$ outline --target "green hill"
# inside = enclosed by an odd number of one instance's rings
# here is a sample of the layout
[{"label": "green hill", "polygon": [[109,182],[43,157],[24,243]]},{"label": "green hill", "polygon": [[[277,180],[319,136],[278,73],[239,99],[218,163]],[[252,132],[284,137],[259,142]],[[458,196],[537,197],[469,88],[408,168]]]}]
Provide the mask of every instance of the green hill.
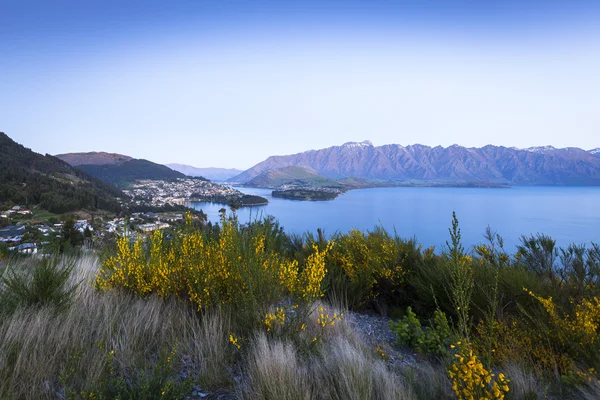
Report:
[{"label": "green hill", "polygon": [[94,210],[100,209],[118,213],[122,209],[117,199],[124,196],[121,191],[103,182],[51,155],[42,155],[34,152],[15,142],[4,133],[0,132],[0,203],[10,202],[14,204],[34,206],[56,213],[61,213],[83,209]]},{"label": "green hill", "polygon": [[301,167],[293,166],[278,169],[265,171],[248,182],[246,186],[272,188],[287,185],[321,188],[327,187],[341,189],[345,187],[338,182],[321,176],[310,170]]},{"label": "green hill", "polygon": [[138,180],[173,180],[179,178],[185,178],[186,175],[162,165],[143,159],[134,159],[127,156],[117,154],[90,152],[92,153],[70,153],[57,155],[57,157],[74,166],[105,182],[121,187],[126,187],[128,183]]}]

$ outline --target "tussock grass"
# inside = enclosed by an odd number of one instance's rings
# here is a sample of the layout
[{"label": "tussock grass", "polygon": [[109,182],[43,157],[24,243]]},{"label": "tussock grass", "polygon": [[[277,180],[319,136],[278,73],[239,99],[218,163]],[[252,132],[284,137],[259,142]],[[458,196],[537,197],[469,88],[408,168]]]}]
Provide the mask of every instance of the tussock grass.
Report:
[{"label": "tussock grass", "polygon": [[522,366],[513,363],[507,365],[503,368],[508,377],[510,375],[511,383],[511,398],[517,400],[524,400],[543,399],[548,397],[549,389],[532,371],[525,370]]},{"label": "tussock grass", "polygon": [[[258,333],[251,342],[248,354],[243,361],[243,379],[237,390],[239,398],[246,399],[357,399],[414,399],[412,389],[404,383],[403,378],[391,370],[384,361],[367,348],[351,329],[345,318],[329,328],[326,334],[319,337],[318,348],[311,352],[306,352],[301,343],[267,335],[263,332]],[[314,309],[327,308],[331,313],[340,311],[324,303],[318,303]],[[318,312],[307,315],[305,323],[309,323],[319,317]],[[317,325],[306,329],[318,329]]]},{"label": "tussock grass", "polygon": [[313,394],[312,375],[303,362],[299,359],[296,349],[292,343],[275,339],[269,340],[263,332],[253,340],[245,371],[246,372],[247,386],[238,392],[241,399],[308,400],[315,398]]},{"label": "tussock grass", "polygon": [[600,398],[600,382],[590,382],[580,391],[579,395],[580,395],[582,400],[595,400]]},{"label": "tussock grass", "polygon": [[410,367],[405,367],[399,372],[404,379],[406,385],[410,387],[412,391],[412,398],[420,400],[437,399],[443,400],[446,399],[456,399],[452,390],[451,383],[446,370],[446,366],[441,364],[435,364],[425,361],[420,361],[417,365]]},{"label": "tussock grass", "polygon": [[[106,377],[107,371],[111,370],[133,383],[139,376],[139,371],[151,371],[159,354],[170,351],[176,346],[179,354],[190,354],[196,374],[205,381],[221,385],[226,383],[222,369],[227,355],[225,325],[216,317],[208,317],[201,322],[189,305],[175,300],[168,300],[152,297],[141,299],[117,291],[100,294],[89,284],[98,268],[97,259],[93,257],[83,257],[78,260],[70,279],[82,283],[75,292],[72,305],[60,315],[47,308],[21,308],[0,322],[0,399],[33,398],[56,398],[57,393],[67,394],[65,388],[72,390],[71,397],[78,397]],[[181,357],[174,361],[174,380],[178,371],[183,368]]]},{"label": "tussock grass", "polygon": [[409,387],[405,386],[403,380],[388,369],[384,362],[370,357],[368,352],[340,337],[339,340],[333,341],[324,356],[321,368],[320,379],[322,386],[328,389],[326,398],[341,400],[346,399],[350,400],[369,399],[412,399],[412,393]]}]

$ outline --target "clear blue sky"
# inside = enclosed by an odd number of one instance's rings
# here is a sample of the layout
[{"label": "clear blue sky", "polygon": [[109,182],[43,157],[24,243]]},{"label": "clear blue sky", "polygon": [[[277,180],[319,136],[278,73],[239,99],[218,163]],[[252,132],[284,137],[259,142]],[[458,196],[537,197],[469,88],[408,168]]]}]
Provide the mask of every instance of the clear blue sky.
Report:
[{"label": "clear blue sky", "polygon": [[271,155],[290,153],[368,139],[378,146],[386,143],[479,146],[490,144],[522,147],[551,144],[558,147],[574,146],[589,149],[600,145],[600,1],[536,1],[372,0],[258,1],[196,0],[192,1],[62,0],[0,0],[0,130],[35,151],[52,154],[80,151],[110,151],[163,163],[176,162],[203,167],[213,166],[247,168]]}]

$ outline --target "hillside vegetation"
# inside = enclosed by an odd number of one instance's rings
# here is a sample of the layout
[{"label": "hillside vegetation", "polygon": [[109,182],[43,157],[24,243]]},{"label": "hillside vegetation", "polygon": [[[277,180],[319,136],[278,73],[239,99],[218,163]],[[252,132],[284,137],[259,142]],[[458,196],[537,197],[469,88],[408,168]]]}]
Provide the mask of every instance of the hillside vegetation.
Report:
[{"label": "hillside vegetation", "polygon": [[134,159],[128,156],[116,154],[90,152],[92,153],[71,153],[63,154],[56,156],[63,160],[97,178],[109,184],[124,188],[130,183],[139,180],[173,180],[179,178],[185,178],[185,175],[177,171],[171,169],[165,166],[141,159]]},{"label": "hillside vegetation", "polygon": [[122,208],[116,198],[123,197],[122,192],[53,156],[38,154],[13,141],[4,133],[0,132],[0,202],[33,206],[37,206],[54,213],[61,213],[83,209],[97,210],[96,209],[117,212]]},{"label": "hillside vegetation", "polygon": [[269,170],[265,171],[248,182],[247,185],[253,187],[261,187],[268,188],[279,187],[283,185],[291,185],[295,186],[321,188],[324,187],[328,188],[343,189],[345,186],[337,181],[326,178],[319,175],[314,172],[307,169],[295,166],[291,166],[275,170]]},{"label": "hillside vegetation", "polygon": [[[219,226],[196,228],[191,223],[169,239],[158,231],[143,241],[120,239],[98,264],[94,258],[79,258],[76,265],[56,263],[11,266],[0,285],[0,368],[0,398],[184,398],[219,397],[246,399],[481,399],[597,399],[600,393],[600,245],[574,245],[560,249],[546,236],[523,237],[517,254],[506,253],[500,236],[486,231],[486,242],[467,252],[462,246],[457,218],[453,218],[447,246],[440,254],[420,246],[416,241],[402,239],[380,228],[365,233],[354,230],[327,239],[321,235],[288,236],[273,219],[264,219],[242,226],[235,217],[223,218]],[[393,317],[389,327],[369,324],[361,335],[358,321],[367,317],[356,312],[379,313]],[[394,331],[397,344],[371,340],[380,335],[370,327]]]}]

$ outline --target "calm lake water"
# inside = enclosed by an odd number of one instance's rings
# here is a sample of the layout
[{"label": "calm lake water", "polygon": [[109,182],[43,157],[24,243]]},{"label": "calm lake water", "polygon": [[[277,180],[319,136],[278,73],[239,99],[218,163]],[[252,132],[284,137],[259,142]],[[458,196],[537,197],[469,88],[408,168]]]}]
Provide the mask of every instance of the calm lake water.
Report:
[{"label": "calm lake water", "polygon": [[[240,188],[243,192],[263,196],[269,200],[269,205],[242,209],[237,211],[241,223],[262,215],[271,215],[277,218],[286,231],[292,233],[316,232],[317,228],[322,228],[328,236],[338,231],[345,232],[353,228],[366,231],[379,224],[391,231],[395,230],[402,237],[416,237],[419,242],[427,246],[433,245],[439,250],[449,238],[448,229],[451,225],[452,211],[456,211],[465,248],[483,241],[482,235],[488,225],[505,239],[505,249],[513,252],[522,234],[544,233],[556,239],[558,244],[600,242],[600,187],[515,187],[506,189],[454,188],[381,188],[352,190],[331,201],[318,202],[285,200],[271,197],[271,190]],[[208,203],[191,203],[195,209],[202,209],[212,221],[218,221],[218,211],[223,205]]]}]

